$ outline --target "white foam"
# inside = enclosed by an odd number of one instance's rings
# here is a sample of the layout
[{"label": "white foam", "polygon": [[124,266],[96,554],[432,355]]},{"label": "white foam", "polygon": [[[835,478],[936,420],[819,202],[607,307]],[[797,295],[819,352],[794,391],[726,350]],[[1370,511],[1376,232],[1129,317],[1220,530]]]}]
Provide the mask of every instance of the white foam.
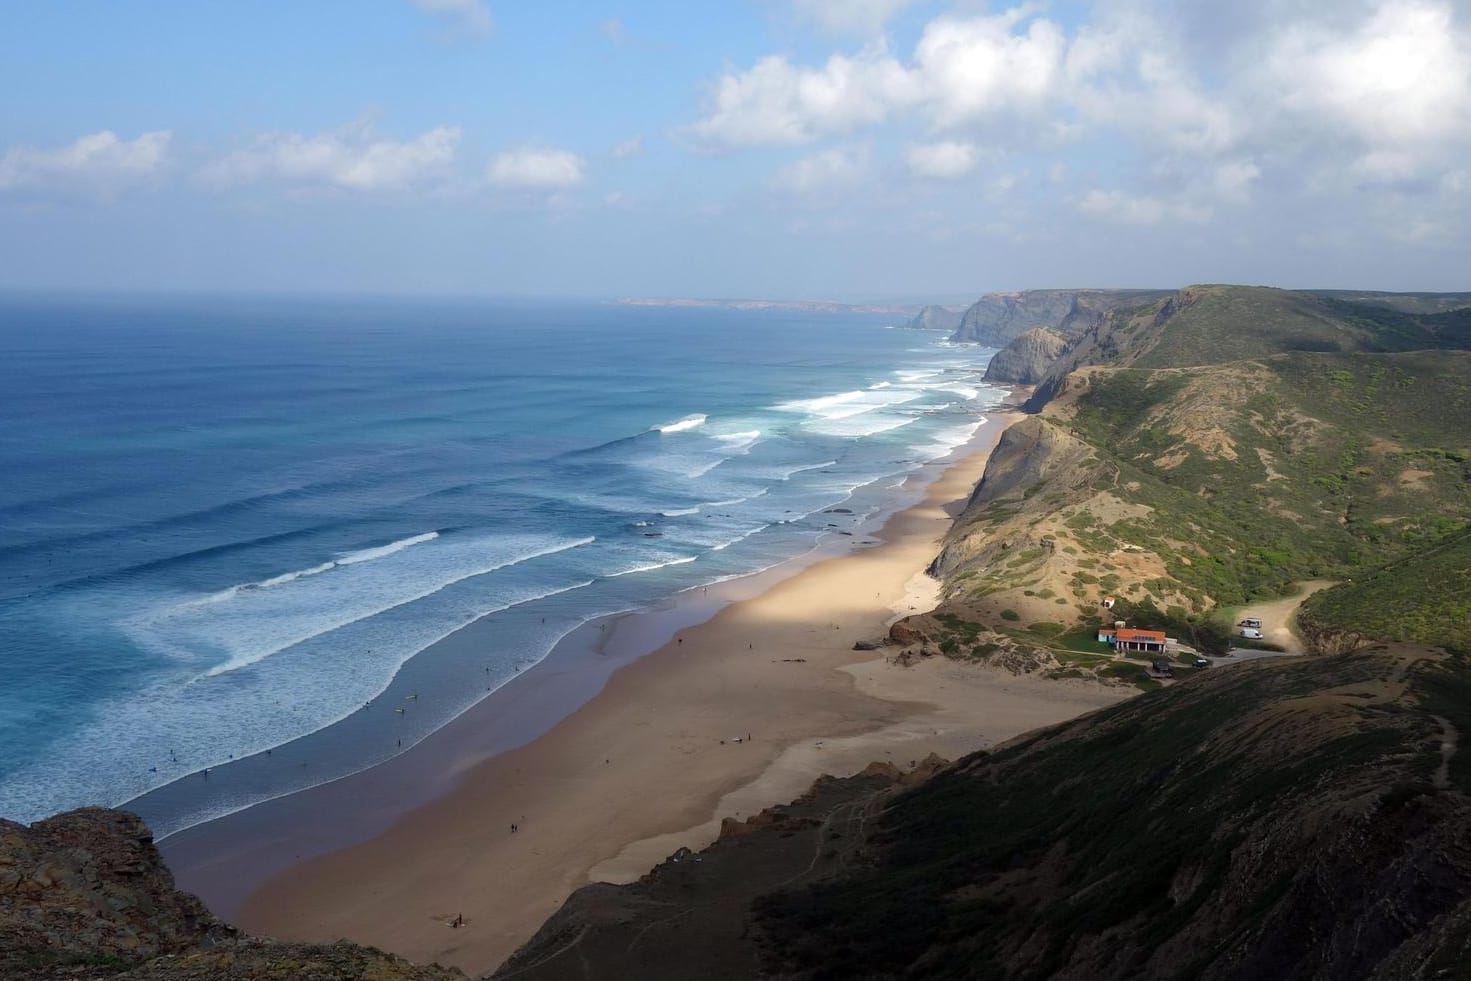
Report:
[{"label": "white foam", "polygon": [[681,555],[661,561],[642,563],[617,572],[607,573],[604,578],[616,578],[651,571],[669,566],[686,564],[697,560],[698,556],[685,556]]},{"label": "white foam", "polygon": [[202,604],[196,599],[167,602],[120,624],[143,647],[186,662],[215,661],[200,676],[212,677],[240,670],[309,640],[425,598],[461,581],[502,570],[529,560],[592,544],[596,538],[554,539],[514,537],[446,540],[436,548],[408,551],[404,547],[388,555],[337,566],[333,574],[294,578],[270,589],[237,589],[226,599]]},{"label": "white foam", "polygon": [[440,534],[436,531],[432,531],[382,546],[351,553],[337,560],[336,565],[351,565],[387,557],[412,546],[437,539]]},{"label": "white foam", "polygon": [[746,539],[765,529],[767,525],[764,524],[748,530],[732,538],[720,542],[711,546],[711,551],[721,551]]},{"label": "white foam", "polygon": [[775,408],[782,411],[804,413],[822,414],[834,407],[862,398],[865,393],[861,389],[837,394],[807,399],[795,400],[776,404]]},{"label": "white foam", "polygon": [[298,580],[332,571],[342,566],[353,565],[388,557],[410,547],[437,539],[440,535],[436,530],[383,545],[350,553],[306,569],[284,573],[256,582],[240,584],[188,601],[189,605],[197,605],[223,602],[234,598],[244,591],[272,589]]},{"label": "white foam", "polygon": [[707,416],[703,414],[693,414],[673,422],[654,426],[651,430],[666,434],[680,432],[695,429],[705,424],[707,420]]},{"label": "white foam", "polygon": [[943,456],[970,441],[978,430],[988,421],[986,417],[978,416],[959,425],[940,430],[931,435],[931,442],[909,447],[913,451],[930,460]]},{"label": "white foam", "polygon": [[833,420],[846,418],[905,403],[921,397],[922,390],[904,387],[892,388],[877,390],[863,390],[779,404],[777,408],[784,411],[804,413],[822,419]]},{"label": "white foam", "polygon": [[799,466],[782,472],[776,479],[783,481],[787,481],[798,474],[815,470],[819,470],[837,465],[837,460],[831,460],[814,464]]},{"label": "white foam", "polygon": [[210,599],[227,599],[233,596],[238,590],[256,588],[272,588],[302,578],[327,572],[337,567],[339,563],[334,560],[303,570],[285,573],[256,583],[241,584],[212,595]]},{"label": "white foam", "polygon": [[[42,816],[82,804],[100,802],[115,806],[191,772],[263,751],[344,720],[381,694],[404,663],[474,619],[589,586],[593,579],[555,587],[513,590],[502,603],[478,606],[461,618],[429,618],[405,633],[403,623],[386,632],[349,628],[358,632],[349,645],[327,644],[307,657],[267,661],[250,685],[242,686],[225,677],[184,684],[177,677],[102,703],[96,713],[96,721],[62,738],[43,758],[12,773],[0,791],[0,814]],[[233,811],[257,801],[226,798],[215,811],[183,818],[186,826]],[[478,685],[468,685],[462,703],[442,706],[448,722],[484,695]],[[515,676],[515,668],[508,661],[485,679],[496,687]],[[56,781],[57,772],[69,774],[67,781]]]},{"label": "white foam", "polygon": [[742,453],[749,452],[750,448],[758,442],[762,434],[758,429],[750,431],[719,435],[714,435],[714,439],[726,444],[726,448],[733,453]]},{"label": "white foam", "polygon": [[692,480],[704,476],[728,460],[730,457],[719,457],[684,473],[685,477]]},{"label": "white foam", "polygon": [[806,424],[805,428],[824,435],[853,438],[870,436],[900,428],[918,420],[917,415],[897,416],[878,413],[866,413],[860,416],[834,419],[818,420]]},{"label": "white foam", "polygon": [[688,508],[668,510],[659,512],[661,516],[668,518],[686,516],[699,513],[703,506],[697,506]]},{"label": "white foam", "polygon": [[933,390],[950,392],[961,395],[965,400],[974,400],[979,396],[980,392],[974,388],[960,384],[946,384],[944,385],[933,386]]}]

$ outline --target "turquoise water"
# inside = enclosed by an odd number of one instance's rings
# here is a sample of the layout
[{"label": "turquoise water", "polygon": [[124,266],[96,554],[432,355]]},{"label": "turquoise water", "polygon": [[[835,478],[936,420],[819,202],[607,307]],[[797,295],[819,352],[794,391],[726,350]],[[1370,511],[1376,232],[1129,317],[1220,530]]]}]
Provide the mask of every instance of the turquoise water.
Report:
[{"label": "turquoise water", "polygon": [[[197,769],[268,749],[341,720],[382,691],[412,657],[466,623],[492,613],[498,629],[483,662],[487,690],[540,660],[567,631],[593,617],[647,605],[680,590],[769,567],[889,506],[903,476],[966,441],[1001,394],[978,381],[990,351],[945,346],[935,335],[889,328],[901,318],[559,304],[198,298],[61,299],[11,296],[0,300],[6,384],[0,395],[0,586],[0,815],[25,822],[81,803],[117,804]],[[481,688],[447,693],[417,713],[410,743],[486,694]]]}]

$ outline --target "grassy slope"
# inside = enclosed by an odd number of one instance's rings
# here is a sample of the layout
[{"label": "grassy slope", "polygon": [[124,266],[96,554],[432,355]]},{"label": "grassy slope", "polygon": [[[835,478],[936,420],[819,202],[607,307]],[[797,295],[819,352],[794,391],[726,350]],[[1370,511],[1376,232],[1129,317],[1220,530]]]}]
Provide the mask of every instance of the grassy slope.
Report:
[{"label": "grassy slope", "polygon": [[1152,508],[1150,516],[1107,526],[1105,535],[1151,546],[1164,557],[1172,577],[1226,605],[1280,593],[1296,579],[1350,575],[1434,544],[1471,521],[1471,353],[1427,355],[1295,354],[1256,361],[1244,376],[1238,369],[1201,368],[1185,376],[1129,369],[1102,373],[1076,402],[1070,424],[1091,443],[1110,448],[1120,497]]},{"label": "grassy slope", "polygon": [[1471,874],[1456,842],[1468,823],[1466,768],[1453,769],[1450,794],[1430,785],[1439,759],[1436,712],[1471,690],[1471,671],[1464,662],[1409,654],[1362,654],[1217,672],[1042,733],[997,754],[972,756],[899,799],[881,821],[873,865],[845,879],[770,896],[756,907],[772,965],[797,977],[1058,978],[1363,977],[1420,926],[1471,897]]},{"label": "grassy slope", "polygon": [[[1171,613],[1164,626],[1186,632],[1214,607],[1283,594],[1296,579],[1354,578],[1434,548],[1471,522],[1471,353],[1398,349],[1460,346],[1467,337],[1468,311],[1422,315],[1281,290],[1200,286],[1182,292],[1170,317],[1153,310],[1122,313],[1090,340],[1108,356],[1105,366],[1083,367],[1065,380],[1032,428],[1027,451],[1065,465],[1036,467],[1031,484],[978,500],[954,533],[947,552],[950,612],[994,623],[1000,609],[1020,609],[1023,622],[1091,620],[1103,594]],[[1421,600],[1413,615],[1420,629],[1385,635],[1429,640],[1434,622],[1449,626],[1462,609],[1460,588],[1416,594],[1412,564],[1388,573],[1404,582],[1381,583],[1377,624],[1409,616],[1409,598]],[[1326,624],[1349,608],[1326,597],[1316,604]]]},{"label": "grassy slope", "polygon": [[1323,630],[1350,632],[1370,638],[1441,645],[1471,655],[1471,533],[1461,533],[1439,546],[1416,552],[1405,558],[1312,597],[1299,615],[1304,627],[1312,631]]}]

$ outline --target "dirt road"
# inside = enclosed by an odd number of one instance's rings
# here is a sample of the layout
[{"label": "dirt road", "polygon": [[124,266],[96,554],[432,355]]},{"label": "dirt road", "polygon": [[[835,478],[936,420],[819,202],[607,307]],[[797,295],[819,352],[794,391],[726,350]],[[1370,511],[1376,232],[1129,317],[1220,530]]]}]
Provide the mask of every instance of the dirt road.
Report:
[{"label": "dirt road", "polygon": [[[1334,584],[1325,580],[1311,580],[1296,584],[1299,592],[1291,597],[1245,606],[1236,611],[1234,623],[1246,618],[1258,618],[1263,622],[1263,640],[1283,647],[1288,653],[1303,654],[1304,647],[1296,631],[1296,613],[1300,605],[1312,594]],[[1240,629],[1233,627],[1233,633]]]}]

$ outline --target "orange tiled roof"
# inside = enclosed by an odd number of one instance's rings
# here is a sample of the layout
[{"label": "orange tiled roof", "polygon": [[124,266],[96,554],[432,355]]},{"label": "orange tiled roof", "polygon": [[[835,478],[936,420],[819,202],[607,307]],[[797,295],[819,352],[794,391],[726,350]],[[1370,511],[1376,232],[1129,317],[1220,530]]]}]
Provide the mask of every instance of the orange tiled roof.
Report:
[{"label": "orange tiled roof", "polygon": [[1162,631],[1143,630],[1130,628],[1125,628],[1114,632],[1119,641],[1153,642],[1162,644],[1166,642],[1166,634]]}]

